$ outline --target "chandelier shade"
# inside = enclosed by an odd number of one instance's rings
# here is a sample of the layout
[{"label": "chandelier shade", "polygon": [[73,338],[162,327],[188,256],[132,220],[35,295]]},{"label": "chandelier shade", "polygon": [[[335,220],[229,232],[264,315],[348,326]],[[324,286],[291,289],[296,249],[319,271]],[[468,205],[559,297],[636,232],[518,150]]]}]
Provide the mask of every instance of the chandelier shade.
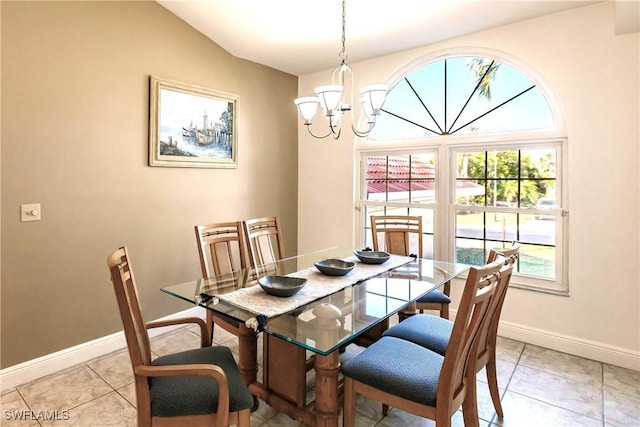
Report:
[{"label": "chandelier shade", "polygon": [[[345,32],[346,28],[346,0],[342,0],[342,49],[339,55],[342,61],[333,74],[332,84],[325,85],[315,88],[316,97],[305,97],[297,98],[294,102],[310,134],[317,139],[325,138],[330,135],[335,139],[340,137],[342,125],[342,115],[346,112],[350,113],[352,132],[359,137],[366,137],[374,127],[377,117],[380,113],[390,87],[385,84],[371,84],[360,88],[360,97],[358,101],[363,114],[366,119],[366,126],[364,130],[359,130],[354,126],[353,95],[353,76],[351,68],[346,62],[345,46],[346,42]],[[312,132],[311,128],[318,104],[320,105],[329,128],[328,132],[324,135],[317,135]],[[345,95],[345,76],[350,79],[349,93]]]},{"label": "chandelier shade", "polygon": [[318,96],[319,102],[324,112],[325,116],[332,115],[334,111],[341,107],[343,90],[343,86],[339,85],[330,85],[318,86],[315,90],[316,95]]},{"label": "chandelier shade", "polygon": [[319,98],[315,97],[303,97],[297,99],[294,101],[301,115],[304,119],[306,124],[310,124],[317,110],[317,107],[319,102]]}]

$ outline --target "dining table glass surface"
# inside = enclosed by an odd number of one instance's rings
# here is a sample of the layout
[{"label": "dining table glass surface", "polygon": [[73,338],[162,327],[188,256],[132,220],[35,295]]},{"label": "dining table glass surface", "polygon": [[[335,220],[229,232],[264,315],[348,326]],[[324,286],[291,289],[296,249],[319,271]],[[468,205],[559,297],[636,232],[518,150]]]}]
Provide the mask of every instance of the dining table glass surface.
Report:
[{"label": "dining table glass surface", "polygon": [[[214,311],[216,315],[233,322],[250,324],[263,317],[258,329],[322,355],[326,355],[347,344],[360,335],[426,294],[466,271],[470,267],[464,264],[403,257],[395,259],[395,263],[369,277],[362,279],[356,274],[360,262],[350,249],[336,247],[280,260],[276,263],[256,268],[238,270],[230,274],[195,280],[162,288],[163,292]],[[329,287],[332,280],[340,280],[348,285],[280,314],[265,318],[259,310],[253,310],[250,305],[235,303],[232,296],[240,290],[249,291],[277,305],[288,299],[269,295],[259,288],[258,279],[267,275],[294,276],[304,271],[309,280],[318,279],[316,285]],[[327,259],[338,259],[356,262],[356,269],[342,278],[323,275],[315,270],[314,263]],[[344,282],[353,274],[351,281]]]}]

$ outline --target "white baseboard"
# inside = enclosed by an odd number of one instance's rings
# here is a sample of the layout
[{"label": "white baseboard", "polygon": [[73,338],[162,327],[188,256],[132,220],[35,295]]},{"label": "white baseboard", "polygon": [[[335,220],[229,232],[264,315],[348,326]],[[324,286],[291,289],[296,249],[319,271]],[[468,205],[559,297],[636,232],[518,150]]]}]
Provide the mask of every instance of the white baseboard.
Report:
[{"label": "white baseboard", "polygon": [[[593,360],[640,372],[640,352],[583,339],[556,333],[501,320],[499,324],[498,335],[507,338],[526,343]],[[450,319],[455,319],[456,310],[450,310]]]},{"label": "white baseboard", "polygon": [[[55,373],[123,348],[127,345],[122,331],[107,336],[0,370],[0,391],[4,392],[20,385]],[[633,370],[640,371],[640,352],[636,352],[626,349],[564,335],[507,322],[500,322],[499,335],[508,338],[527,343]],[[158,320],[195,316],[203,318],[204,312],[199,307],[195,307],[163,318]],[[171,327],[149,331],[150,336],[155,336],[169,331]],[[456,314],[453,310],[452,317]]]},{"label": "white baseboard", "polygon": [[[126,342],[123,331],[103,337],[72,347],[0,370],[0,392],[4,392],[20,385],[49,375],[121,349],[126,348]],[[157,320],[166,320],[185,317],[204,317],[204,310],[198,307],[194,307],[187,310],[164,317]],[[159,335],[181,327],[181,325],[148,330],[151,337]]]},{"label": "white baseboard", "polygon": [[552,332],[524,326],[513,323],[500,321],[498,335],[519,341],[590,359],[636,371],[640,371],[640,352],[592,341],[559,334]]}]

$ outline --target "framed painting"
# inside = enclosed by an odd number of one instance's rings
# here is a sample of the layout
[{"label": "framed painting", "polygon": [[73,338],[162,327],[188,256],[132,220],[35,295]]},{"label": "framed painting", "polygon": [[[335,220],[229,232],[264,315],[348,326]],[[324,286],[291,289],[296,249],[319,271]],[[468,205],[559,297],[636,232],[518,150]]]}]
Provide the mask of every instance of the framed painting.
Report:
[{"label": "framed painting", "polygon": [[232,94],[175,81],[165,80],[151,76],[150,84],[149,166],[208,168],[237,168],[237,130],[238,96]]}]

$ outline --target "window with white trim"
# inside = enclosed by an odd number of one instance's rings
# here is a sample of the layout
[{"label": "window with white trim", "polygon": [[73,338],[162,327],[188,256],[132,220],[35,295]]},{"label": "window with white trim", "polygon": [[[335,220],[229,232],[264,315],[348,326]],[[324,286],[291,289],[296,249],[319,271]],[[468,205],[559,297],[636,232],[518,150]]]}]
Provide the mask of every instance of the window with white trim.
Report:
[{"label": "window with white trim", "polygon": [[564,180],[563,155],[566,150],[566,139],[550,103],[539,85],[517,68],[500,61],[484,57],[462,57],[457,56],[431,62],[401,77],[390,91],[376,126],[367,141],[357,146],[359,157],[359,207],[361,215],[361,238],[364,246],[371,246],[370,215],[418,215],[423,217],[423,252],[425,257],[457,261],[475,265],[483,264],[490,249],[506,247],[516,240],[522,244],[521,254],[512,283],[517,286],[563,294],[568,292],[566,273],[566,221],[562,189]]}]

